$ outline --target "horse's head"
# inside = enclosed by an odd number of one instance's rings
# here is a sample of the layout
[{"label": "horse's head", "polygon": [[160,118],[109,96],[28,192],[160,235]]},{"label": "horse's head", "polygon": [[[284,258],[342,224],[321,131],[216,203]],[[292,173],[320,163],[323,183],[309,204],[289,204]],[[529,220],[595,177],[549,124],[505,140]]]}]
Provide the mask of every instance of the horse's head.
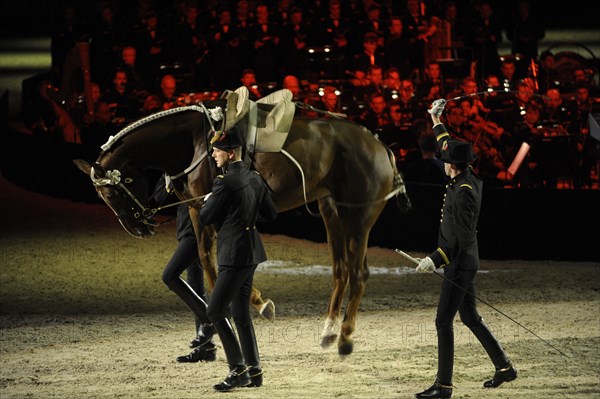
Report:
[{"label": "horse's head", "polygon": [[116,169],[108,170],[97,161],[92,165],[80,158],[73,161],[76,166],[90,177],[99,197],[111,208],[126,231],[136,238],[145,238],[154,235],[154,211],[147,207],[148,201],[148,182],[141,172],[132,167],[125,167],[121,170]]}]

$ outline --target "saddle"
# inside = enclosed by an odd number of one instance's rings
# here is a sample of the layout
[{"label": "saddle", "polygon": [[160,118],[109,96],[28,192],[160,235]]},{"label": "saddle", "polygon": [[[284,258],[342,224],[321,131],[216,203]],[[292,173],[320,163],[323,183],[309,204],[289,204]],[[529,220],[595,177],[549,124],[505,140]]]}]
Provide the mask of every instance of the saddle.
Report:
[{"label": "saddle", "polygon": [[295,114],[295,105],[292,101],[293,95],[287,88],[272,93],[256,101],[248,100],[249,93],[247,88],[243,86],[233,91],[227,91],[221,96],[227,99],[225,130],[237,125],[245,139],[247,149],[251,154],[257,152],[279,152],[286,140]]}]

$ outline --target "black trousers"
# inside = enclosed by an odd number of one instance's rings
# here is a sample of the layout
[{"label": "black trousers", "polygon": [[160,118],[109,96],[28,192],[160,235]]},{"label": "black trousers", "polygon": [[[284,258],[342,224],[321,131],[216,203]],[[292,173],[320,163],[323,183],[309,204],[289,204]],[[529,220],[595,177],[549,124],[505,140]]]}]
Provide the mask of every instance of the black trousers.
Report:
[{"label": "black trousers", "polygon": [[497,369],[506,367],[510,362],[504,351],[479,314],[476,307],[476,286],[475,282],[477,270],[457,270],[452,267],[444,270],[445,277],[455,283],[458,287],[445,279],[443,282],[435,321],[438,340],[438,373],[437,378],[440,383],[451,385],[452,381],[454,352],[453,321],[458,311],[461,320],[476,336],[486,351]]},{"label": "black trousers", "polygon": [[[207,312],[208,318],[214,325],[225,351],[230,367],[246,364],[250,366],[260,366],[260,361],[254,329],[249,309],[253,278],[257,265],[241,266],[224,266],[220,265],[217,279],[212,293]],[[235,324],[239,337],[239,341],[233,336],[231,327],[228,323],[227,316],[228,307]]]},{"label": "black trousers", "polygon": [[[163,271],[162,278],[164,283],[182,299],[194,313],[196,317],[196,332],[198,331],[200,323],[208,323],[208,319],[206,315],[207,301],[203,275],[203,270],[201,266],[198,254],[197,242],[195,236],[184,236],[179,242],[179,244]],[[187,283],[180,277],[184,270],[187,270]]]}]

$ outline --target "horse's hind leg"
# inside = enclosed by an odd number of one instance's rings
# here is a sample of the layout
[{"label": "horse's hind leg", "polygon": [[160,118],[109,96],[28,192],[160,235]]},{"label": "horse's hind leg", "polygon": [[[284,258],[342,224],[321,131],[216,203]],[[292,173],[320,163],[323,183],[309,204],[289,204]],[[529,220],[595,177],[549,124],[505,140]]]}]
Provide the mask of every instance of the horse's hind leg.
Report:
[{"label": "horse's hind leg", "polygon": [[319,201],[319,208],[326,228],[328,244],[333,263],[332,271],[333,283],[333,288],[328,308],[327,316],[321,336],[321,345],[324,349],[330,346],[336,341],[338,335],[337,328],[337,324],[348,280],[348,275],[345,267],[346,261],[346,255],[344,243],[344,232],[338,216],[336,207],[332,199],[329,197]]},{"label": "horse's hind leg", "polygon": [[343,356],[351,354],[353,350],[353,341],[351,336],[355,329],[356,315],[364,293],[369,274],[366,257],[368,240],[368,232],[363,232],[350,238],[347,242],[349,281],[350,292],[343,322],[341,328],[341,333],[338,342],[338,353]]},{"label": "horse's hind leg", "polygon": [[250,304],[265,318],[270,321],[273,321],[275,317],[275,306],[274,302],[270,299],[263,300],[261,292],[257,288],[253,286],[250,298]]}]

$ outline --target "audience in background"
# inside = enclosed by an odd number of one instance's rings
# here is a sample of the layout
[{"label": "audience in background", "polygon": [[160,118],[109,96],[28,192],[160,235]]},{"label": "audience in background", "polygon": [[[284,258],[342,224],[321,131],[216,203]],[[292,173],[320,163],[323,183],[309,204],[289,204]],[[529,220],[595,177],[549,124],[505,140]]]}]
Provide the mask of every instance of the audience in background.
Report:
[{"label": "audience in background", "polygon": [[[292,91],[294,101],[305,102],[325,111],[341,113],[365,125],[391,145],[402,160],[406,155],[406,132],[425,115],[426,106],[437,98],[453,99],[466,96],[466,101],[451,102],[443,116],[457,135],[473,140],[481,159],[475,165],[485,172],[485,162],[505,167],[520,146],[521,129],[536,111],[548,143],[561,133],[562,140],[572,140],[576,155],[569,176],[577,187],[590,187],[592,179],[597,180],[598,145],[589,133],[589,116],[600,110],[599,90],[595,72],[586,65],[575,65],[570,75],[563,64],[558,71],[554,52],[545,51],[538,55],[538,43],[544,35],[544,26],[532,1],[517,0],[511,10],[490,1],[433,3],[416,0],[391,5],[369,2],[361,4],[329,0],[308,4],[299,0],[265,3],[254,8],[247,0],[218,4],[197,2],[149,3],[136,8],[103,2],[89,20],[73,7],[65,7],[63,19],[52,36],[52,66],[56,81],[50,82],[48,91],[56,100],[51,107],[47,96],[28,112],[44,109],[44,116],[26,116],[38,132],[41,126],[64,137],[64,124],[51,122],[68,116],[83,129],[94,129],[94,134],[83,133],[87,142],[102,129],[110,131],[149,113],[210,98],[197,93],[219,93],[245,85],[250,92],[250,100],[256,100],[284,86]],[[82,118],[82,101],[71,101],[85,96],[80,76],[68,76],[76,67],[71,49],[80,40],[90,40],[91,79],[101,87],[102,99],[94,101],[94,117]],[[466,58],[471,65],[470,71],[454,70],[432,55],[432,46],[449,40],[452,50],[449,56]],[[511,45],[511,54],[499,56],[498,49],[503,29]],[[413,152],[418,154],[416,134],[410,141]],[[491,167],[483,177],[497,180]],[[68,98],[60,114],[55,107]],[[324,113],[312,112],[312,116],[331,117]],[[463,115],[452,115],[459,108]],[[546,185],[555,184],[546,178]]]}]

